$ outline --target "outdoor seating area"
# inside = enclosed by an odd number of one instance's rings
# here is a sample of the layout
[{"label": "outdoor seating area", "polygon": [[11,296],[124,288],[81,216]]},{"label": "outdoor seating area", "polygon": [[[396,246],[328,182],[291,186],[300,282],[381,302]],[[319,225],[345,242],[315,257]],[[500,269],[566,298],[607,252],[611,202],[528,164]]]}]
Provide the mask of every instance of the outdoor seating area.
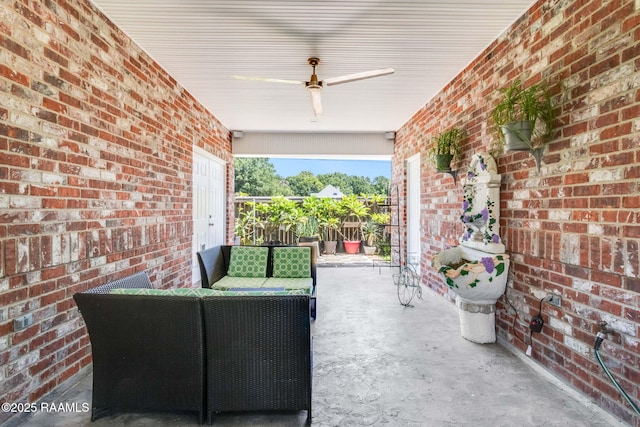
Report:
[{"label": "outdoor seating area", "polygon": [[462,0],[458,2],[363,0],[325,3],[303,1],[51,0],[1,2],[0,84],[0,212],[0,427],[111,425],[285,425],[358,426],[541,425],[640,426],[640,1],[522,0]]},{"label": "outdoor seating area", "polygon": [[[310,324],[313,341],[313,426],[364,426],[379,425],[416,427],[451,425],[558,426],[573,425],[607,427],[624,425],[556,381],[547,373],[499,344],[477,345],[460,337],[456,309],[428,290],[411,308],[399,305],[391,275],[398,269],[365,267],[318,268],[319,295],[322,299],[322,316]],[[50,427],[148,425],[158,427],[199,426],[198,415],[192,411],[171,410],[169,406],[161,410],[114,412],[92,422],[88,412],[37,413],[14,420],[5,426],[46,425]],[[271,426],[297,427],[307,424],[307,413],[303,411],[222,412],[214,418],[214,426]],[[80,405],[92,402],[92,384],[96,388],[98,361],[89,370],[83,371],[74,384],[47,397],[47,402],[68,402]],[[153,356],[148,356],[144,363],[153,364]],[[360,254],[361,261],[366,263],[367,257]],[[177,399],[178,390],[170,393]],[[209,319],[216,323],[223,319]]]}]

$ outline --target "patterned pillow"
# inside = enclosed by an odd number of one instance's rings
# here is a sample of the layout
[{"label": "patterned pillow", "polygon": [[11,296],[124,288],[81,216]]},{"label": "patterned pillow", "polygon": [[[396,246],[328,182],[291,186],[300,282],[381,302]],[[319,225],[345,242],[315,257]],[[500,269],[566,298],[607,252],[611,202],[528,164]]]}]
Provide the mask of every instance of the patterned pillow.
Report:
[{"label": "patterned pillow", "polygon": [[266,277],[268,251],[268,247],[234,246],[231,249],[231,256],[230,263],[227,274],[232,277],[253,277],[262,278]]},{"label": "patterned pillow", "polygon": [[307,278],[311,277],[310,257],[311,247],[273,247],[273,277],[280,278]]}]

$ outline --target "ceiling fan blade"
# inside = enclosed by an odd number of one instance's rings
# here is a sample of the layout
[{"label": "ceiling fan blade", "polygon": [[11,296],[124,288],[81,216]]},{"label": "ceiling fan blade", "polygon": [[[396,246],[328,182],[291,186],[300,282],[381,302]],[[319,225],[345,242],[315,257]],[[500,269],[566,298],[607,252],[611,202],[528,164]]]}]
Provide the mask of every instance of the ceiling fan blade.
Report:
[{"label": "ceiling fan blade", "polygon": [[245,76],[239,75],[232,75],[229,77],[236,79],[243,80],[260,81],[277,83],[298,84],[305,84],[305,81],[292,80],[280,79],[260,77]]},{"label": "ceiling fan blade", "polygon": [[321,100],[321,86],[307,86],[307,91],[308,91],[312,106],[315,116],[318,117],[323,114],[323,110]]},{"label": "ceiling fan blade", "polygon": [[326,79],[323,80],[323,83],[328,86],[345,83],[376,77],[392,74],[396,71],[392,68],[381,69],[373,70],[342,76]]}]

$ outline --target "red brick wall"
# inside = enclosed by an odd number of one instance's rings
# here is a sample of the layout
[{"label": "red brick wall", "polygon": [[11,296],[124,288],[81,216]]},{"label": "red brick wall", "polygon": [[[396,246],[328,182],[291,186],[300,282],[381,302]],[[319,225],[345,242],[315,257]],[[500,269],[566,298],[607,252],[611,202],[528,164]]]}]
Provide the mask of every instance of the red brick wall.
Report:
[{"label": "red brick wall", "polygon": [[[221,123],[86,0],[51,0],[46,2],[26,0],[2,3],[0,17],[0,402],[33,402],[90,363],[89,341],[71,295],[77,292],[136,271],[147,270],[156,287],[183,286],[191,282],[192,209],[191,158],[194,144],[228,162],[228,193],[232,195],[233,168],[230,133]],[[14,333],[13,319],[32,312],[34,325]],[[0,413],[0,423],[9,415]]]},{"label": "red brick wall", "polygon": [[597,402],[604,409],[637,426],[638,419],[603,374],[592,352],[598,321],[605,320],[617,331],[604,342],[601,352],[616,377],[636,402],[640,401],[640,270],[638,250],[640,239],[640,2],[630,0],[596,1],[540,1],[483,52],[397,132],[397,152],[393,164],[394,181],[404,186],[404,159],[419,152],[422,159],[422,267],[424,284],[450,299],[454,297],[429,265],[431,255],[456,242],[463,230],[458,218],[461,212],[462,190],[449,175],[436,173],[426,159],[429,137],[452,126],[464,127],[470,134],[459,167],[464,173],[473,152],[488,151],[492,137],[486,120],[497,99],[497,89],[520,77],[528,84],[544,79],[552,83],[559,113],[557,133],[546,149],[539,173],[532,156],[525,152],[511,152],[497,157],[501,175],[501,235],[513,261],[506,295],[518,311],[518,319],[503,298],[499,301],[497,318],[499,337],[524,352],[528,344],[528,321],[538,310],[539,299],[551,291],[562,295],[562,308],[543,304],[544,328],[542,334],[534,334],[532,358]]}]

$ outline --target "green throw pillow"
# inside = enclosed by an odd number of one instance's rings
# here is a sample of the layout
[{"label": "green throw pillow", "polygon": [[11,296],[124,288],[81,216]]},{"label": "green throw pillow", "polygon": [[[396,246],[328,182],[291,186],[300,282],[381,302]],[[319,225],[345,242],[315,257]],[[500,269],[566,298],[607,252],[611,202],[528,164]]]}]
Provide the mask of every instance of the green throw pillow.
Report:
[{"label": "green throw pillow", "polygon": [[231,256],[230,263],[227,274],[232,277],[247,277],[262,278],[266,277],[268,252],[268,247],[236,246],[231,247]]},{"label": "green throw pillow", "polygon": [[307,278],[311,277],[311,267],[310,265],[311,247],[273,247],[273,277],[278,278]]}]

